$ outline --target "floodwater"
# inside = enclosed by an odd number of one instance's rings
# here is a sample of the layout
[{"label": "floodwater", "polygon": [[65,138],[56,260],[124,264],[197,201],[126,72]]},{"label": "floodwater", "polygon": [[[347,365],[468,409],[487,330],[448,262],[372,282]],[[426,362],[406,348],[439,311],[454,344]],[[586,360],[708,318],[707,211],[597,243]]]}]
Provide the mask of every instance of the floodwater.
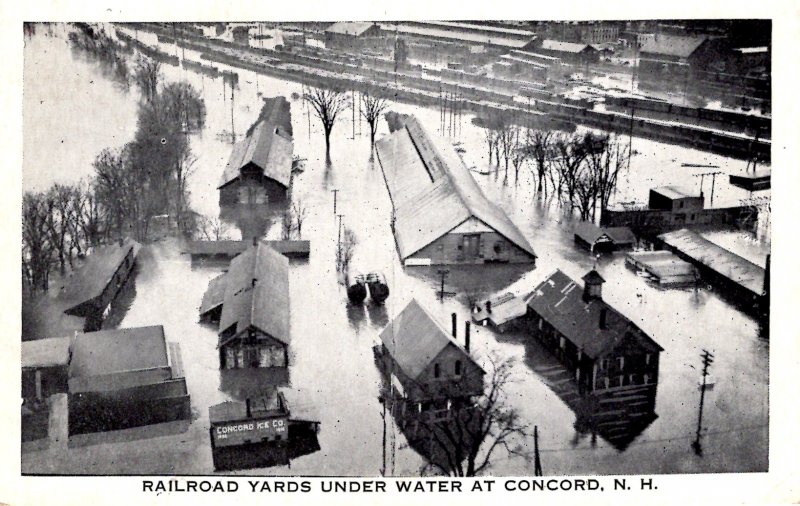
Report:
[{"label": "floodwater", "polygon": [[[595,258],[573,246],[572,222],[555,207],[541,202],[532,191],[530,170],[522,169],[519,184],[503,184],[503,177],[474,175],[484,191],[516,221],[539,255],[536,269],[495,266],[467,269],[452,268],[445,288],[458,294],[439,302],[436,292],[440,280],[434,269],[401,267],[389,225],[390,205],[379,165],[371,162],[367,125],[345,113],[333,130],[331,167],[325,165],[321,126],[298,100],[291,100],[296,154],[307,159],[304,173],[295,178],[292,198],[308,207],[302,238],[312,241],[309,261],[293,261],[290,268],[291,310],[290,368],[286,396],[294,417],[320,421],[319,451],[292,460],[290,465],[245,471],[249,474],[290,475],[379,475],[381,467],[395,475],[417,475],[424,462],[388,417],[387,459],[384,463],[382,407],[378,399],[380,379],[371,350],[381,329],[414,297],[444,323],[454,311],[462,321],[469,318],[469,299],[483,297],[514,282],[516,288],[530,287],[557,267],[577,279],[594,266]],[[490,354],[514,361],[514,382],[508,385],[505,402],[517,409],[525,422],[538,427],[544,474],[633,474],[767,471],[768,455],[768,340],[760,336],[757,323],[710,289],[664,290],[648,284],[625,266],[621,255],[597,260],[597,268],[605,279],[604,297],[663,346],[655,411],[658,416],[622,451],[576,426],[576,416],[552,385],[553,359],[521,333],[499,334],[485,327],[473,327],[472,348],[478,360],[485,363]],[[221,382],[218,362],[216,328],[198,323],[198,308],[208,282],[223,269],[218,266],[193,267],[175,239],[151,244],[142,251],[135,297],[119,326],[164,325],[168,339],[180,344],[194,418],[180,431],[154,429],[125,442],[101,436],[90,446],[23,453],[23,473],[212,474],[207,407],[234,396]],[[24,189],[42,189],[57,181],[71,181],[90,175],[92,158],[104,147],[121,145],[134,135],[137,90],[121,91],[102,75],[97,64],[71,53],[62,30],[54,38],[38,34],[25,41],[25,130]],[[187,79],[203,93],[208,113],[206,129],[192,138],[192,150],[198,158],[190,186],[192,207],[206,215],[218,214],[216,185],[230,151],[230,144],[217,135],[224,131],[244,132],[260,112],[258,92],[266,96],[302,94],[302,86],[239,70],[239,88],[232,92],[222,81],[164,65],[166,80]],[[621,201],[646,200],[649,187],[670,183],[696,189],[700,183],[682,163],[718,165],[724,171],[744,171],[746,162],[636,138],[631,143],[637,152],[615,198]],[[349,307],[334,264],[338,228],[333,211],[333,189],[338,189],[337,211],[359,239],[352,265],[363,272],[380,271],[386,275],[392,293],[384,306]],[[707,235],[762,265],[769,248],[768,226],[759,238],[739,231],[715,231]],[[710,371],[716,386],[707,392],[702,421],[702,457],[690,448],[697,429],[701,349],[711,350],[716,358]],[[454,140],[463,142],[467,163],[481,169],[486,165],[483,135],[465,116]],[[532,463],[497,452],[488,473],[495,475],[533,475]],[[392,110],[415,114],[432,130],[439,131],[439,110],[393,103]],[[736,200],[750,195],[727,184],[727,178],[717,180],[714,199]],[[141,40],[155,45],[155,36],[139,32]],[[199,54],[186,50],[186,57],[199,61]],[[382,120],[378,137],[389,131]]]}]

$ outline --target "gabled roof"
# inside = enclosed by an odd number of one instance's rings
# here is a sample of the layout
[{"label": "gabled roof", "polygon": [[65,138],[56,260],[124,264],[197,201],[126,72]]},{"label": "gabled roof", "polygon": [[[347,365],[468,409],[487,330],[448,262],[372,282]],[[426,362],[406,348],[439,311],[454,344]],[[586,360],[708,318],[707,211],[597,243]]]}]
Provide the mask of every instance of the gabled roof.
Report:
[{"label": "gabled roof", "polygon": [[210,281],[207,289],[203,296],[200,309],[200,314],[202,315],[221,305],[224,300],[224,295],[227,287],[226,278],[226,273],[222,273]]},{"label": "gabled roof", "polygon": [[96,331],[77,335],[72,346],[72,356],[69,367],[69,378],[86,377],[170,366],[163,326],[153,326]]},{"label": "gabled roof", "polygon": [[652,192],[659,194],[667,198],[672,199],[677,199],[699,197],[699,195],[694,195],[687,191],[678,187],[674,186],[664,186],[660,187],[651,189],[651,193]]},{"label": "gabled roof", "polygon": [[99,296],[103,291],[129,252],[133,251],[134,257],[138,252],[140,245],[133,240],[125,240],[121,246],[117,242],[107,245],[95,247],[80,267],[70,274],[64,282],[64,290],[58,296],[72,305],[63,312],[71,314],[76,307]]},{"label": "gabled roof", "polygon": [[[237,333],[251,326],[255,327],[278,341],[288,344],[290,339],[289,324],[289,297],[288,260],[282,255],[260,241],[256,246],[252,246],[231,260],[228,272],[224,274],[224,281],[216,277],[211,283],[226,283],[219,329],[223,332],[235,324]],[[219,290],[216,286],[210,286],[209,290]]]},{"label": "gabled roof", "polygon": [[545,50],[568,53],[573,53],[575,54],[580,53],[588,48],[595,49],[595,48],[588,44],[568,42],[553,40],[543,40],[541,48]]},{"label": "gabled roof", "polygon": [[705,37],[696,37],[658,34],[653,38],[649,38],[645,39],[639,53],[647,53],[685,58],[689,57],[692,54],[708,39]]},{"label": "gabled roof", "polygon": [[239,177],[241,169],[251,163],[257,166],[263,171],[265,176],[278,182],[285,187],[289,186],[292,165],[293,151],[290,104],[284,97],[280,96],[265,99],[265,103],[258,119],[248,132],[244,139],[234,144],[231,154],[220,181],[218,188],[222,188]]},{"label": "gabled roof", "polygon": [[416,300],[412,300],[389,324],[380,334],[381,341],[395,362],[406,375],[413,380],[417,378],[436,357],[448,346],[455,346],[464,356],[468,360],[474,363],[482,371],[480,367],[464,349],[459,343],[455,341],[439,322],[434,319]]},{"label": "gabled roof", "polygon": [[336,22],[330,26],[324,31],[327,33],[332,33],[345,35],[358,36],[362,35],[376,24],[372,22]]},{"label": "gabled roof", "polygon": [[501,209],[487,199],[454,148],[436,136],[430,135],[412,115],[401,119],[403,126],[376,143],[378,155],[395,211],[395,235],[401,258],[406,259],[473,216],[534,257],[535,252],[521,232]]},{"label": "gabled roof", "polygon": [[599,239],[605,236],[615,243],[623,245],[628,244],[633,244],[635,241],[635,236],[629,227],[599,227],[590,222],[581,222],[576,225],[575,231],[575,235],[582,239],[590,245],[595,243]]},{"label": "gabled roof", "polygon": [[[655,352],[664,350],[660,346],[632,322],[601,299],[592,299],[587,302],[583,298],[583,288],[560,270],[556,270],[535,289],[528,297],[528,306],[592,359],[598,358],[613,350],[628,339],[646,350]],[[602,330],[599,325],[602,310],[606,310],[606,327]]]}]

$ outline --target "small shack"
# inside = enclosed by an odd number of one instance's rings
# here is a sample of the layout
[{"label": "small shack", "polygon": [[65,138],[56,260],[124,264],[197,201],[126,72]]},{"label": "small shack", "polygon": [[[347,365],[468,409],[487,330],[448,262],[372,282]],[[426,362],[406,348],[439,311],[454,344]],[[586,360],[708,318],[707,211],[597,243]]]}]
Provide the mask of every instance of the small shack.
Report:
[{"label": "small shack", "polygon": [[630,228],[626,227],[599,227],[590,222],[581,222],[576,225],[574,235],[575,243],[591,252],[608,253],[618,250],[632,248],[636,242],[636,238]]},{"label": "small shack", "polygon": [[93,248],[82,265],[66,278],[59,297],[70,305],[64,310],[66,314],[85,318],[83,331],[100,330],[103,321],[110,311],[112,303],[130,276],[134,268],[140,246],[136,241],[119,239],[119,242]]},{"label": "small shack", "polygon": [[67,392],[67,383],[71,338],[67,337],[60,337],[56,338],[48,338],[30,341],[23,341],[21,353],[22,363],[22,397],[24,401],[32,401],[41,402],[47,399],[51,394]]},{"label": "small shack", "polygon": [[329,49],[335,49],[348,52],[352,52],[361,47],[361,41],[366,38],[378,36],[381,32],[380,28],[377,24],[370,22],[336,22],[325,29],[325,47]]},{"label": "small shack", "polygon": [[265,103],[257,121],[248,131],[245,138],[234,145],[228,162],[222,174],[218,188],[220,192],[220,205],[246,204],[264,204],[285,199],[291,180],[291,173],[293,161],[293,143],[290,105],[285,97],[280,96],[263,99]]},{"label": "small shack", "polygon": [[154,326],[92,332],[77,335],[73,344],[68,376],[69,435],[115,430],[186,419],[190,417],[190,399],[183,374],[179,346],[166,342],[163,326]]},{"label": "small shack", "polygon": [[380,334],[381,343],[376,350],[384,372],[394,386],[397,396],[410,402],[439,407],[447,405],[448,400],[468,398],[482,394],[484,371],[469,353],[469,333],[466,334],[463,346],[456,341],[456,320],[454,314],[452,335],[415,300],[413,300],[398,314]]},{"label": "small shack", "polygon": [[527,297],[528,313],[526,317],[530,332],[572,373],[581,393],[628,387],[634,385],[657,385],[659,354],[664,349],[631,321],[603,300],[602,293],[603,278],[595,269],[583,276],[584,287],[558,269],[548,277]]},{"label": "small shack", "polygon": [[258,242],[233,259],[227,272],[211,280],[200,307],[200,317],[202,321],[219,322],[219,343],[220,369],[230,369],[276,367],[286,367],[288,363],[288,348],[290,340],[289,319],[289,300],[288,259],[262,242]]}]

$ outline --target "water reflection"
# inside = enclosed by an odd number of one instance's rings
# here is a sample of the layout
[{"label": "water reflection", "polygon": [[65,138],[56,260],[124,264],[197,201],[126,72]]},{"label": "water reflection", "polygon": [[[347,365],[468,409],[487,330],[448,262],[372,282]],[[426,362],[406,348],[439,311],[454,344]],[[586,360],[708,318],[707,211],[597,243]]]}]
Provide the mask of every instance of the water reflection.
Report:
[{"label": "water reflection", "polygon": [[240,231],[242,239],[257,237],[265,237],[275,224],[279,224],[284,214],[288,209],[288,200],[284,199],[267,204],[244,204],[224,205],[220,207],[220,219],[224,222],[234,226]]},{"label": "water reflection", "polygon": [[364,304],[357,304],[347,303],[346,306],[347,319],[351,327],[357,332],[366,324],[366,309]]},{"label": "water reflection", "polygon": [[383,304],[377,304],[372,302],[366,303],[366,310],[369,316],[373,328],[384,328],[389,322],[387,310]]}]

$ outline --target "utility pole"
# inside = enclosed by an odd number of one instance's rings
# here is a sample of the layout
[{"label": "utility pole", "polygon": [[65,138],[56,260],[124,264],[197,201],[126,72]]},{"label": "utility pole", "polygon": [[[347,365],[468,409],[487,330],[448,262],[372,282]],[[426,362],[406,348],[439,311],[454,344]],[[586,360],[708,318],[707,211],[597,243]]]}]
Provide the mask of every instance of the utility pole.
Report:
[{"label": "utility pole", "polygon": [[535,476],[543,476],[542,466],[541,465],[539,448],[538,441],[538,426],[534,426],[534,451],[535,455],[534,464],[534,472]]},{"label": "utility pole", "polygon": [[333,214],[336,215],[337,211],[337,195],[340,190],[338,189],[332,189],[331,192],[332,192],[334,197],[333,208]]},{"label": "utility pole", "polygon": [[444,290],[445,284],[445,280],[448,274],[449,274],[449,270],[447,269],[441,269],[436,271],[438,272],[436,273],[440,274],[441,278],[441,289],[439,293],[440,295],[440,301],[443,301],[445,292]]},{"label": "utility pole", "polygon": [[705,176],[712,176],[712,188],[711,192],[710,205],[713,205],[713,201],[715,184],[715,180],[716,176],[722,174],[719,170],[714,172],[707,172],[696,174],[694,174],[694,177],[701,177],[700,190],[700,196],[703,197],[703,185]]},{"label": "utility pole", "polygon": [[696,455],[702,456],[701,436],[702,422],[702,418],[705,392],[708,386],[707,383],[708,369],[710,365],[714,360],[714,356],[707,350],[703,349],[701,356],[703,362],[702,379],[702,383],[700,386],[701,393],[699,406],[698,421],[695,441],[692,443],[692,447]]}]

